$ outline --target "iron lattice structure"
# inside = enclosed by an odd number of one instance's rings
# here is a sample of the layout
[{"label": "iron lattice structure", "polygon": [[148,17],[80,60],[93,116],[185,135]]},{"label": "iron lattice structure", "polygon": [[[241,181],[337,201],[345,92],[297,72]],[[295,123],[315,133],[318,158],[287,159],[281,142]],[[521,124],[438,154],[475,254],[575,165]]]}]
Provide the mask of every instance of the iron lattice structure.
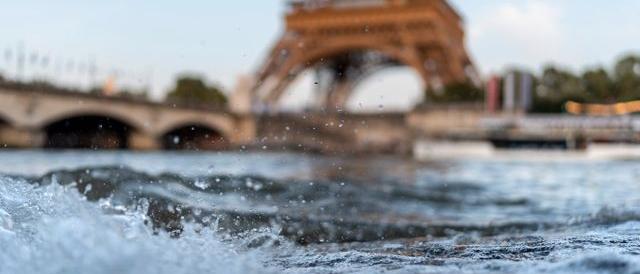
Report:
[{"label": "iron lattice structure", "polygon": [[394,66],[408,66],[417,72],[426,86],[438,87],[452,82],[468,80],[475,77],[475,70],[464,46],[464,31],[461,16],[444,0],[314,0],[314,1],[291,1],[286,17],[286,31],[272,49],[268,57],[257,73],[251,92],[254,105],[275,106],[288,85],[307,69],[315,70],[317,79],[316,94],[317,107],[330,111],[342,109],[351,95],[356,85],[368,76],[382,69]]}]

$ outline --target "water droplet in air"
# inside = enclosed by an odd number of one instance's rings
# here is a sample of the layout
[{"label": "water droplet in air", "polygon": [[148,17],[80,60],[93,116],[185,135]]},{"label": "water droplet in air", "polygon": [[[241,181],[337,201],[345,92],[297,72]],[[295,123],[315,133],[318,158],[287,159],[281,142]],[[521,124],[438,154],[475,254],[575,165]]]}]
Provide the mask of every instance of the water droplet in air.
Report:
[{"label": "water droplet in air", "polygon": [[84,193],[85,195],[91,191],[92,189],[92,184],[87,184],[85,188]]}]

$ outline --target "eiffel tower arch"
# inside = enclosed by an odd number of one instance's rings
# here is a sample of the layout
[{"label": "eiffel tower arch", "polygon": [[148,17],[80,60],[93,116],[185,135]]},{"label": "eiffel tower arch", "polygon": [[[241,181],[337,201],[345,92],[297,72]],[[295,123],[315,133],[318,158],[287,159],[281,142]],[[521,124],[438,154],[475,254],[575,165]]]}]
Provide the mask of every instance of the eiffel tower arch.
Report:
[{"label": "eiffel tower arch", "polygon": [[270,109],[276,105],[289,85],[305,70],[314,70],[316,77],[315,95],[316,108],[333,111],[342,109],[358,84],[377,71],[396,66],[406,66],[414,70],[421,78],[424,86],[439,86],[476,77],[473,65],[465,50],[462,20],[456,11],[444,0],[308,0],[291,2],[286,17],[286,30],[256,74],[250,92],[254,109]]}]

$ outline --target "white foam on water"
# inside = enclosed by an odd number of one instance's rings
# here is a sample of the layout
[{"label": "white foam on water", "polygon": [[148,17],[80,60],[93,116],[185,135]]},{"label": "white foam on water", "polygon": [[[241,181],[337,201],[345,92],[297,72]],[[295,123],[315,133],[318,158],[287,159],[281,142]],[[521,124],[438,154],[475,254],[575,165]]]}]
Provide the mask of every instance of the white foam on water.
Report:
[{"label": "white foam on water", "polygon": [[595,252],[587,252],[587,254],[582,254],[570,259],[564,260],[556,263],[544,264],[537,267],[533,267],[530,271],[525,271],[529,273],[576,274],[634,274],[640,272],[640,259],[636,256],[631,256],[609,251],[599,251]]},{"label": "white foam on water", "polygon": [[198,233],[188,227],[180,238],[174,239],[164,234],[154,235],[152,230],[144,224],[145,214],[132,212],[122,215],[108,215],[98,204],[86,202],[74,189],[68,189],[58,185],[42,187],[34,187],[22,181],[8,178],[0,178],[0,274],[25,273],[210,273],[262,273],[269,272],[258,259],[259,255],[251,253],[240,253],[229,244],[221,241],[213,231],[204,229]]}]

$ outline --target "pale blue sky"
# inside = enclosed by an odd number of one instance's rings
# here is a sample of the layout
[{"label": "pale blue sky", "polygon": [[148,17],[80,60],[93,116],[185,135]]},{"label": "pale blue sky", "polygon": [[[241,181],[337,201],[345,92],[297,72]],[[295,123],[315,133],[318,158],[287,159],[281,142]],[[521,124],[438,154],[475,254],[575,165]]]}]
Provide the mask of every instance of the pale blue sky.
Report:
[{"label": "pale blue sky", "polygon": [[[101,0],[0,0],[0,51],[0,72],[12,76],[16,70],[12,58],[6,58],[8,49],[15,56],[15,50],[22,42],[29,57],[35,51],[40,56],[48,56],[51,60],[47,66],[29,66],[26,74],[53,77],[67,84],[86,85],[90,81],[85,69],[80,69],[81,64],[85,66],[94,60],[99,70],[96,78],[100,80],[118,70],[117,84],[133,86],[149,85],[157,98],[169,88],[176,74],[183,72],[196,72],[231,91],[238,75],[253,72],[281,31],[284,0],[244,0],[222,1],[188,0],[183,1]],[[640,0],[453,0],[454,4],[466,19],[469,50],[483,74],[500,71],[509,66],[518,66],[538,70],[546,63],[553,62],[575,69],[601,64],[608,65],[622,53],[640,51]],[[402,107],[419,96],[419,81],[409,70],[393,70],[377,76],[362,86],[352,104],[364,102],[370,105],[385,103],[392,107]],[[394,98],[385,95],[389,89],[394,89]],[[398,92],[408,95],[397,99]],[[300,89],[297,84],[292,90]]]}]

